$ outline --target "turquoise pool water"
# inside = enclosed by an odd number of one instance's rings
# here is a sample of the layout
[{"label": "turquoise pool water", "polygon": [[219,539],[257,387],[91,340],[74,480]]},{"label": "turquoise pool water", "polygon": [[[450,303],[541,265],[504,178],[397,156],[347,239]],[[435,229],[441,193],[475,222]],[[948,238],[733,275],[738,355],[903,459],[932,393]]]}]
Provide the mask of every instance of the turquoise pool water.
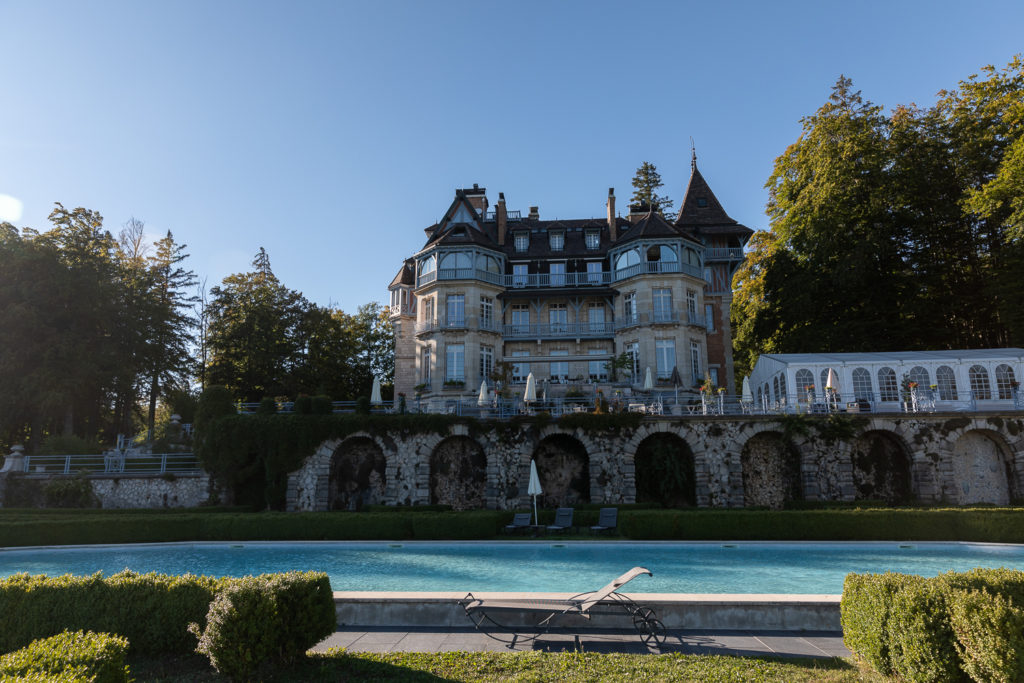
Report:
[{"label": "turquoise pool water", "polygon": [[403,543],[193,543],[109,546],[87,546],[0,550],[0,577],[16,573],[85,575],[100,571],[110,574],[127,568],[138,572],[187,573],[236,576],[292,570],[320,570],[329,574],[333,590],[406,591],[556,591],[577,592],[597,588],[635,565],[649,568],[654,577],[640,577],[629,585],[630,592],[701,593],[840,593],[846,573],[893,571],[931,576],[947,571],[999,566],[1024,569],[1024,545],[921,543],[609,543],[550,542],[472,543],[407,542]]}]

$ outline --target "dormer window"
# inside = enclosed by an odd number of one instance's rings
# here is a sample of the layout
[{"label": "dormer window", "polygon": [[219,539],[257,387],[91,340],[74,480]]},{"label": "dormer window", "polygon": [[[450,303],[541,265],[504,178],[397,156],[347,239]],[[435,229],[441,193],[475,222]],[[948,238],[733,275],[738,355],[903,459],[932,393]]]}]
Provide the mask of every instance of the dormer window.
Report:
[{"label": "dormer window", "polygon": [[564,232],[557,231],[549,233],[549,243],[551,251],[563,251],[564,249],[565,237]]},{"label": "dormer window", "polygon": [[514,236],[514,247],[516,252],[524,253],[528,251],[529,243],[529,235],[525,232],[517,232]]},{"label": "dormer window", "polygon": [[707,205],[707,201],[706,197],[698,197],[696,200],[697,207],[702,208],[706,208],[708,204]]},{"label": "dormer window", "polygon": [[596,230],[588,230],[585,234],[585,242],[587,250],[595,250],[599,249],[600,243],[600,233]]}]

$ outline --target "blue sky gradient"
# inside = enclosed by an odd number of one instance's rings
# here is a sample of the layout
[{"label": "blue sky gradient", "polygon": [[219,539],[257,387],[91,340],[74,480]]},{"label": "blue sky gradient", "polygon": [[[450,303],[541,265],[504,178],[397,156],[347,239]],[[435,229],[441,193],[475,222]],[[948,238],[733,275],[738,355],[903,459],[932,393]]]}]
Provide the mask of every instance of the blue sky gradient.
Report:
[{"label": "blue sky gradient", "polygon": [[458,186],[484,185],[492,202],[504,191],[510,210],[538,204],[542,218],[602,216],[608,187],[614,187],[624,211],[634,170],[645,160],[655,163],[677,205],[689,176],[690,135],[695,139],[700,168],[730,215],[753,228],[766,228],[764,185],[775,158],[800,135],[800,118],[818,109],[841,73],[875,103],[931,105],[938,90],[952,87],[987,63],[1002,66],[1023,49],[1024,2],[530,2],[73,2],[0,0],[0,197],[0,212],[24,207],[15,224],[44,230],[54,201],[98,210],[114,234],[133,215],[156,237],[169,229],[193,254],[188,264],[212,287],[230,273],[246,271],[257,248],[264,246],[281,281],[319,304],[335,304],[349,312],[371,300],[386,302],[386,287],[404,259],[423,245],[423,229],[442,216]]}]

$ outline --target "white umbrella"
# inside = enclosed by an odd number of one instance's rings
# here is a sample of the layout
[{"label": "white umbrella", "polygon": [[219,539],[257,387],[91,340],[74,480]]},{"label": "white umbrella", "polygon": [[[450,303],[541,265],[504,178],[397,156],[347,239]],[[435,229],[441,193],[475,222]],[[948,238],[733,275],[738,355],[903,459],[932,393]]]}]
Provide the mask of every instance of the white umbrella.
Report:
[{"label": "white umbrella", "polygon": [[477,404],[482,407],[485,406],[489,403],[488,394],[488,390],[486,380],[483,380],[481,384]]},{"label": "white umbrella", "polygon": [[536,382],[532,372],[530,372],[527,378],[524,396],[524,402],[528,403],[537,401]]},{"label": "white umbrella", "polygon": [[648,391],[653,388],[653,383],[651,369],[649,366],[646,369],[645,378],[643,388]]},{"label": "white umbrella", "polygon": [[753,402],[753,397],[749,381],[749,377],[744,377],[742,384],[742,398],[744,402]]},{"label": "white umbrella", "polygon": [[371,404],[378,404],[382,403],[380,381],[379,377],[375,376],[373,382],[371,394]]},{"label": "white umbrella", "polygon": [[838,392],[838,379],[837,375],[833,369],[830,367],[827,375],[826,388],[827,389]]},{"label": "white umbrella", "polygon": [[534,512],[534,524],[538,525],[537,502],[537,496],[543,493],[539,479],[535,460],[531,460],[530,475],[528,489],[528,495],[533,496]]}]

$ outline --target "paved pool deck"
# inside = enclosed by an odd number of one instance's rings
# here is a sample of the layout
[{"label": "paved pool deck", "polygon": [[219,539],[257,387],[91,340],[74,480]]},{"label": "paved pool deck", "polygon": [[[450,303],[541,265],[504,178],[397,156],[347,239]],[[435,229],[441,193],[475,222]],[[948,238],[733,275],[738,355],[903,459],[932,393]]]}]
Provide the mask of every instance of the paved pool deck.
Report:
[{"label": "paved pool deck", "polygon": [[[852,654],[843,644],[841,631],[801,631],[668,629],[665,643],[659,648],[649,648],[641,642],[635,631],[590,629],[577,635],[567,630],[552,631],[534,641],[517,643],[514,651],[534,651],[559,652],[580,650],[584,652],[652,654],[674,653],[761,657],[802,657],[819,658],[848,657]],[[314,647],[317,652],[332,648],[344,648],[353,652],[417,652],[482,651],[511,652],[507,646],[471,628],[418,627],[412,628],[390,627],[343,627]]]}]

